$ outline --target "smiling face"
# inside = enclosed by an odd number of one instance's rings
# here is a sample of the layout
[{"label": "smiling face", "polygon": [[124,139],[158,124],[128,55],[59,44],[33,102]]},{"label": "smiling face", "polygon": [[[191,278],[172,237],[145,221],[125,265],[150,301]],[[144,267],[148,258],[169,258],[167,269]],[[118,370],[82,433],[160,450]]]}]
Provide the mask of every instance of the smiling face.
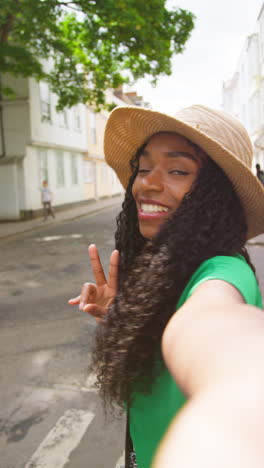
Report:
[{"label": "smiling face", "polygon": [[197,154],[196,148],[183,137],[175,133],[164,132],[156,134],[152,136],[140,154],[138,172],[132,188],[132,193],[136,203],[138,212],[139,228],[143,237],[150,239],[157,234],[161,226],[180,205],[186,193],[189,192],[198,175],[199,170],[202,165],[203,157]]}]

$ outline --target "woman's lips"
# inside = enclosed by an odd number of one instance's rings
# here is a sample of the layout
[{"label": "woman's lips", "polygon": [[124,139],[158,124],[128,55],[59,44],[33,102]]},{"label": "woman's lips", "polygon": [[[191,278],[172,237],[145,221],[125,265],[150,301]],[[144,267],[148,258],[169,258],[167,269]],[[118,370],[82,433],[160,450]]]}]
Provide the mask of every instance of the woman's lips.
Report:
[{"label": "woman's lips", "polygon": [[162,212],[156,213],[146,213],[139,211],[138,212],[138,216],[139,220],[150,220],[166,218],[167,217],[167,213],[160,213]]}]

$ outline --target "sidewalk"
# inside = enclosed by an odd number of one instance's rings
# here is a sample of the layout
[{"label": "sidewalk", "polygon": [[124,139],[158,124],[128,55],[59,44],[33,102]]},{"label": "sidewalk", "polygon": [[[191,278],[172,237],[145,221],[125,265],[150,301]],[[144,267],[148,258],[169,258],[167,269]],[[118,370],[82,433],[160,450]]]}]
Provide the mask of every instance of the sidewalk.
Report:
[{"label": "sidewalk", "polygon": [[121,195],[115,196],[98,200],[88,201],[86,205],[81,206],[73,208],[62,210],[56,212],[56,206],[54,212],[55,210],[56,219],[50,218],[44,222],[42,217],[31,220],[24,221],[0,222],[0,240],[15,236],[25,232],[40,229],[60,223],[68,220],[72,220],[90,214],[97,212],[109,207],[121,205],[121,204],[125,195]]},{"label": "sidewalk", "polygon": [[246,243],[249,245],[255,245],[264,246],[264,234],[262,234],[258,236],[251,239]]},{"label": "sidewalk", "polygon": [[[115,196],[98,200],[88,201],[86,205],[68,209],[61,210],[56,213],[56,207],[55,209],[56,219],[49,218],[44,223],[42,217],[26,221],[0,222],[0,240],[18,235],[24,232],[40,229],[49,226],[69,220],[75,219],[104,209],[108,207],[120,205],[120,208],[124,197],[123,193],[122,195]],[[264,233],[258,236],[249,240],[247,245],[257,245],[264,246]]]}]

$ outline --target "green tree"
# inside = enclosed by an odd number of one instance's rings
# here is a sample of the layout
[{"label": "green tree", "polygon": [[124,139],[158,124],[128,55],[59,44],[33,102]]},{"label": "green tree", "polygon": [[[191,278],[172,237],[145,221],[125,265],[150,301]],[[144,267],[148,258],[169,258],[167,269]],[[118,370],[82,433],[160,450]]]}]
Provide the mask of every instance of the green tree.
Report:
[{"label": "green tree", "polygon": [[[108,88],[115,88],[125,82],[147,76],[155,83],[159,75],[171,73],[171,59],[174,54],[183,52],[185,44],[194,26],[194,14],[179,8],[168,10],[164,0],[17,0],[0,0],[0,72],[17,76],[30,77],[48,82],[51,90],[58,95],[58,109],[81,102],[87,102],[99,108],[104,104],[104,91]],[[50,71],[43,65],[46,59],[52,64]],[[12,91],[7,88],[1,91],[7,93]]]}]

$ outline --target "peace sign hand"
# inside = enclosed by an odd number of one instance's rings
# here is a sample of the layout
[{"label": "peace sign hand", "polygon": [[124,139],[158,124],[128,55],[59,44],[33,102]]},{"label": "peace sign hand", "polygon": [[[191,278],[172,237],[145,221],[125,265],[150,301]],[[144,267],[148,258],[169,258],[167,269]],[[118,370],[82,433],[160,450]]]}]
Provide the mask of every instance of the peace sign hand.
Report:
[{"label": "peace sign hand", "polygon": [[108,279],[106,279],[97,248],[93,243],[88,249],[88,252],[90,259],[95,280],[95,283],[84,283],[80,295],[68,301],[70,305],[79,305],[79,309],[88,313],[95,317],[97,321],[100,321],[107,312],[108,308],[112,303],[117,293],[118,275],[119,252],[115,249],[110,256],[110,262]]}]

